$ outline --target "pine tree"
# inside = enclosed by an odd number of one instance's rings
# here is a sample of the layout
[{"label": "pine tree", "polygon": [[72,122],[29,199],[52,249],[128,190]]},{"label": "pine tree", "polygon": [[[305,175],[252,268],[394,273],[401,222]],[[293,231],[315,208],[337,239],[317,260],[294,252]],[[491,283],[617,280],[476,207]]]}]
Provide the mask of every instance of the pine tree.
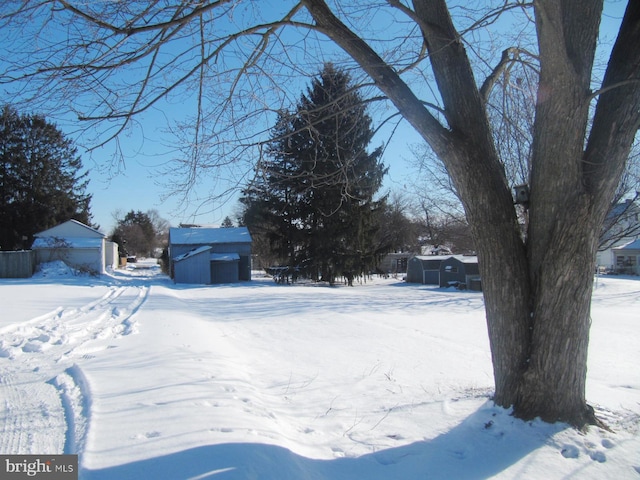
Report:
[{"label": "pine tree", "polygon": [[255,251],[265,261],[272,265],[284,265],[295,268],[300,260],[296,254],[296,247],[301,241],[297,222],[299,206],[299,193],[301,184],[298,177],[299,169],[292,154],[286,146],[295,130],[289,112],[280,112],[275,126],[272,131],[272,138],[276,139],[267,147],[267,155],[258,167],[258,174],[253,183],[245,190],[241,201],[244,205],[243,223],[250,227]]},{"label": "pine tree", "polygon": [[229,216],[226,216],[220,226],[222,228],[233,228],[234,226],[233,222]]},{"label": "pine tree", "polygon": [[333,283],[337,275],[344,275],[349,281],[373,268],[383,249],[375,247],[374,236],[378,227],[377,214],[385,199],[375,201],[374,197],[381,186],[386,169],[379,159],[382,153],[381,147],[370,153],[366,150],[373,137],[372,122],[365,109],[361,95],[351,88],[349,75],[326,63],[324,68],[299,101],[294,112],[280,112],[267,152],[268,158],[261,163],[258,181],[245,192],[245,204],[255,219],[258,212],[267,236],[281,258],[291,266],[301,267],[312,279],[321,279]]},{"label": "pine tree", "polygon": [[75,219],[89,225],[91,220],[90,205],[91,196],[85,193],[88,184],[87,173],[82,171],[82,163],[75,147],[54,125],[37,115],[21,115],[11,106],[4,106],[0,122],[0,223],[2,227],[0,235],[0,249],[7,250],[26,248],[32,244],[34,234],[70,219]]}]

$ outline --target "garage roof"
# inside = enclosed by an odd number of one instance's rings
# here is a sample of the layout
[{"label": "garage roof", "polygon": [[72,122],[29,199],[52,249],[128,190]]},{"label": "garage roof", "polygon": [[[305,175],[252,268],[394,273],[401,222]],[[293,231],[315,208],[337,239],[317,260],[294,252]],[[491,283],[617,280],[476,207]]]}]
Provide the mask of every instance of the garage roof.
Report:
[{"label": "garage roof", "polygon": [[209,244],[207,245],[226,243],[250,243],[252,240],[247,227],[219,228],[193,227],[195,228],[170,228],[170,243],[177,245],[196,245]]}]

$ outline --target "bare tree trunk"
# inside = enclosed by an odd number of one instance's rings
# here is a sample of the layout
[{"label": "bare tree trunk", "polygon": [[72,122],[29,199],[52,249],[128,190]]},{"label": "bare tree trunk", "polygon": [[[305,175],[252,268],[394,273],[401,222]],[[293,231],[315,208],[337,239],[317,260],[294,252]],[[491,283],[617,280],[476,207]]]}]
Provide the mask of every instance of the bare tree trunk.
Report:
[{"label": "bare tree trunk", "polygon": [[[589,113],[591,72],[603,0],[538,0],[534,3],[540,50],[541,75],[534,135],[528,237],[523,240],[509,187],[493,143],[486,112],[464,49],[443,0],[414,0],[411,14],[420,26],[445,109],[446,126],[441,125],[379,56],[334,16],[322,0],[304,1],[320,29],[350,54],[362,67],[430,145],[444,163],[462,201],[477,246],[495,379],[495,402],[504,407],[514,406],[514,414],[526,419],[540,417],[548,421],[565,421],[578,426],[597,422],[585,398],[586,369],[590,320],[590,305],[598,235],[640,120],[638,79],[640,48],[622,56],[623,45],[640,45],[640,18],[638,2],[631,2],[608,70],[615,72],[603,85],[626,82],[626,91],[602,94],[597,110],[608,112],[595,120],[589,145],[584,149]],[[611,155],[603,153],[612,148],[612,138],[618,139]]]},{"label": "bare tree trunk", "polygon": [[547,235],[553,245],[535,268],[535,281],[532,291],[532,317],[528,364],[518,390],[518,397],[515,403],[518,415],[524,418],[540,417],[548,421],[564,421],[579,426],[595,422],[594,411],[587,406],[585,396],[587,358],[590,322],[590,310],[597,241],[597,231],[591,214],[584,207],[568,205],[566,209],[575,215],[570,223],[559,224]]}]

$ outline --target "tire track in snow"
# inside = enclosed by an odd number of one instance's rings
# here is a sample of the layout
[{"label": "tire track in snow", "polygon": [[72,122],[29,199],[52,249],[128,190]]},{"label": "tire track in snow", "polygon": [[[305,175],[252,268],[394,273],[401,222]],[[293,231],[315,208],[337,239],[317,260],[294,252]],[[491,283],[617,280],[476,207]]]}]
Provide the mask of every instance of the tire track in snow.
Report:
[{"label": "tire track in snow", "polygon": [[105,306],[114,301],[124,293],[126,287],[112,287],[103,296],[80,307],[71,308],[59,307],[50,312],[27,321],[6,326],[0,332],[2,339],[0,343],[0,357],[16,357],[21,352],[36,352],[46,348],[45,344],[55,345],[68,342],[68,336],[73,334],[73,328],[78,323],[82,324],[82,319],[87,319],[91,317],[91,313],[102,310]]},{"label": "tire track in snow", "polygon": [[111,299],[99,308],[100,318],[87,326],[81,339],[73,344],[63,355],[66,358],[82,356],[86,357],[108,347],[103,345],[91,346],[90,343],[95,340],[113,339],[137,333],[138,327],[134,317],[137,312],[147,300],[149,293],[149,286],[127,287],[127,296],[122,291],[115,297]]},{"label": "tire track in snow", "polygon": [[4,371],[0,382],[0,397],[2,401],[2,416],[0,436],[0,452],[8,454],[36,454],[61,452],[63,447],[62,438],[56,436],[55,432],[64,431],[66,425],[64,415],[60,408],[60,401],[54,388],[41,381],[37,373],[30,372],[12,373]]},{"label": "tire track in snow", "polygon": [[90,359],[94,353],[108,348],[104,340],[116,339],[137,332],[136,313],[143,305],[149,294],[149,286],[114,286],[103,296],[78,308],[60,308],[25,322],[8,326],[1,331],[0,350],[0,450],[3,454],[80,453],[84,450],[90,419],[91,399],[90,388],[81,368],[76,362]]},{"label": "tire track in snow", "polygon": [[48,382],[54,386],[58,390],[63,408],[66,425],[66,431],[63,454],[75,454],[83,452],[86,442],[90,420],[91,412],[91,397],[88,382],[81,368],[75,364]]}]

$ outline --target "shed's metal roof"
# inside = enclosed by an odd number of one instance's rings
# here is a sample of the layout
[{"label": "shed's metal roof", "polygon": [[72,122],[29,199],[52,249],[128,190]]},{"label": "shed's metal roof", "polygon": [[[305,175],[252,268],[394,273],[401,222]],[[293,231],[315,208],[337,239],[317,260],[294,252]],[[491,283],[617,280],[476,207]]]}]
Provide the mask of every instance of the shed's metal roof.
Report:
[{"label": "shed's metal roof", "polygon": [[459,255],[418,255],[414,257],[422,261],[439,261],[441,262],[453,258],[458,260],[463,263],[477,263],[478,261],[477,256]]},{"label": "shed's metal roof", "polygon": [[453,257],[457,259],[462,263],[473,264],[478,263],[478,259],[477,256],[467,256],[465,255],[461,256],[457,256],[457,255]]},{"label": "shed's metal roof", "polygon": [[433,260],[442,261],[447,259],[453,257],[453,255],[417,255],[413,257],[422,261],[426,261]]},{"label": "shed's metal roof", "polygon": [[195,227],[193,228],[171,228],[169,232],[170,242],[176,245],[193,245],[229,243],[250,243],[252,240],[247,227],[221,228],[209,228]]},{"label": "shed's metal roof", "polygon": [[177,262],[178,262],[207,251],[211,250],[212,247],[208,246],[202,246],[198,248],[195,248],[184,254],[178,256],[173,260]]},{"label": "shed's metal roof", "polygon": [[625,244],[617,247],[614,247],[613,250],[635,250],[640,249],[640,239],[636,239]]}]

